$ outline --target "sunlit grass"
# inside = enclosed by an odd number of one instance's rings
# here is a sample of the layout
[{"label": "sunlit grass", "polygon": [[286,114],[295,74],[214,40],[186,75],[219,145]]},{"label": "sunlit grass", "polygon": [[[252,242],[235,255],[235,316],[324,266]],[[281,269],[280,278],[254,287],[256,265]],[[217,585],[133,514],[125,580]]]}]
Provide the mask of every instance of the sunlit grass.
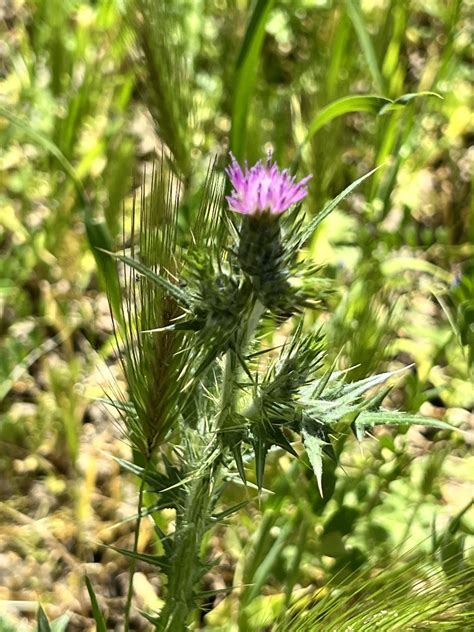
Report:
[{"label": "sunlit grass", "polygon": [[[113,259],[105,252],[130,247],[130,199],[151,160],[165,156],[183,193],[177,236],[187,248],[210,155],[223,167],[229,149],[252,163],[271,146],[280,165],[313,175],[306,210],[313,217],[354,180],[380,166],[315,232],[305,249],[318,265],[326,265],[333,292],[324,295],[324,316],[307,316],[305,327],[323,326],[330,342],[329,358],[350,371],[346,380],[415,363],[402,386],[391,393],[387,406],[446,419],[465,430],[472,429],[473,303],[473,225],[469,199],[469,2],[458,1],[342,3],[201,1],[186,3],[131,1],[127,5],[109,0],[11,2],[2,18],[0,129],[1,146],[0,243],[2,266],[0,274],[0,470],[5,482],[0,499],[11,507],[8,520],[17,527],[23,516],[62,521],[60,506],[72,507],[80,536],[65,543],[81,565],[90,561],[105,540],[96,494],[104,505],[133,496],[126,481],[105,487],[92,463],[106,457],[89,455],[90,444],[101,451],[112,443],[117,456],[131,458],[127,448],[109,436],[88,396],[100,394],[104,360],[118,374],[111,351],[112,327],[106,306],[105,288],[120,325],[119,280]],[[265,485],[273,494],[257,496],[249,486],[247,506],[237,479],[228,487],[228,505],[237,507],[228,535],[218,532],[207,544],[211,555],[226,551],[224,586],[214,569],[207,574],[201,602],[218,621],[220,610],[243,630],[252,615],[250,602],[275,595],[274,622],[294,591],[327,585],[344,565],[362,566],[381,554],[386,568],[393,564],[408,505],[412,537],[426,542],[435,513],[446,519],[457,512],[449,486],[454,462],[467,460],[463,435],[443,430],[427,435],[399,427],[362,450],[346,437],[340,438],[341,468],[328,461],[321,499],[307,462],[291,467],[280,450],[269,452]],[[332,600],[321,604],[312,617],[326,616],[327,625],[363,627],[362,614],[348,607],[344,621],[333,618]],[[54,610],[55,586],[35,586],[50,620],[71,607],[71,602]],[[333,535],[330,517],[349,506],[347,531]],[[29,593],[6,589],[5,602],[37,599]],[[458,522],[456,534],[473,533],[469,511]],[[380,626],[389,625],[390,611],[382,599],[373,607],[381,613]],[[150,328],[156,327],[158,304],[149,305]],[[460,493],[465,494],[466,471],[458,467]],[[23,550],[20,539],[7,539],[7,549]],[[290,329],[282,327],[272,344],[279,345]],[[440,578],[430,598],[437,599],[445,586]],[[163,264],[173,278],[176,260]],[[92,579],[102,609],[101,584]],[[425,598],[416,592],[410,611]],[[172,523],[155,518],[164,531]],[[227,588],[235,590],[218,605]],[[126,536],[120,548],[133,546]],[[407,579],[417,570],[408,564]],[[110,522],[124,518],[118,510]],[[155,553],[153,543],[142,553]],[[241,466],[252,471],[249,458]]]}]

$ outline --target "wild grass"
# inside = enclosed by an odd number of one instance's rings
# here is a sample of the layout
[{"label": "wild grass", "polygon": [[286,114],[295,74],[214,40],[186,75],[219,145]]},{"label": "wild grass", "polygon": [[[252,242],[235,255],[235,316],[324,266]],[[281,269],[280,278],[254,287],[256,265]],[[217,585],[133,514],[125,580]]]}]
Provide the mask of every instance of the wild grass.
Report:
[{"label": "wild grass", "polygon": [[[1,181],[0,458],[3,528],[0,555],[20,569],[17,585],[7,571],[3,599],[13,623],[0,610],[0,627],[18,629],[24,613],[16,603],[41,601],[50,620],[70,611],[70,629],[88,629],[89,608],[57,591],[67,575],[60,557],[31,595],[27,560],[39,562],[57,538],[78,561],[75,571],[83,576],[93,559],[105,556],[103,523],[123,520],[121,510],[104,519],[104,507],[135,496],[124,473],[105,484],[97,472],[108,459],[88,450],[113,448],[117,457],[133,462],[132,475],[143,474],[147,460],[170,435],[177,396],[191,387],[187,354],[174,355],[174,345],[189,333],[141,334],[143,330],[165,327],[190,307],[177,306],[181,271],[197,258],[193,243],[214,251],[214,264],[185,280],[188,284],[214,275],[230,226],[213,242],[224,182],[211,176],[226,164],[228,151],[252,164],[271,146],[278,163],[300,174],[313,173],[306,209],[311,228],[302,253],[327,273],[321,314],[306,314],[303,332],[324,330],[328,341],[328,365],[335,361],[349,384],[369,375],[413,364],[408,376],[385,400],[386,407],[430,415],[472,432],[473,309],[473,229],[470,182],[469,2],[460,0],[355,2],[207,1],[187,2],[45,0],[7,3],[1,10],[0,93]],[[399,626],[427,625],[467,630],[473,615],[462,583],[470,577],[471,512],[467,509],[472,462],[468,436],[445,429],[418,431],[399,424],[388,431],[372,430],[377,439],[360,448],[347,432],[330,437],[340,461],[324,460],[321,497],[307,458],[293,462],[281,447],[269,449],[255,436],[260,473],[265,455],[265,478],[255,475],[255,456],[234,450],[237,471],[225,478],[226,494],[213,509],[212,534],[205,537],[201,551],[206,561],[219,560],[216,567],[204,566],[194,626],[212,629],[259,629],[259,609],[276,629],[372,629],[393,629],[394,611],[406,613]],[[189,475],[177,490],[193,491],[207,444],[210,414],[206,408],[200,444],[187,439],[186,451],[175,451],[181,433],[175,434],[142,498],[141,538],[135,540],[138,577],[149,576],[149,556],[162,559],[175,515],[152,494],[177,483],[176,466],[188,459]],[[97,382],[105,362],[116,377],[124,412],[131,401],[138,420],[126,419],[135,454],[105,432],[92,402],[103,394]],[[106,593],[124,565],[88,582],[97,628],[120,623],[128,589]],[[268,322],[258,332],[276,359],[292,328],[283,324],[273,336]],[[131,583],[132,629],[146,626],[134,605],[153,618],[152,610]],[[111,352],[115,338],[105,299],[106,290],[111,302],[129,390]],[[221,373],[221,365],[202,378],[201,403],[209,398]],[[126,262],[136,256],[165,282],[158,286]],[[359,186],[333,206],[325,221],[319,221],[336,196],[360,178]],[[215,337],[209,356],[200,349],[201,373],[220,351]],[[39,629],[65,629],[65,618],[51,624],[40,614]],[[35,520],[47,521],[47,541],[34,529]],[[134,532],[114,545],[131,552]],[[426,549],[436,517],[435,553]],[[191,417],[192,401],[183,398],[181,414]],[[413,561],[400,559],[401,551],[415,547]],[[214,165],[202,194],[210,157],[216,156]],[[177,287],[174,299],[165,294],[170,283]],[[453,557],[463,563],[455,569],[445,562]],[[145,209],[143,226],[137,221],[138,208]],[[262,368],[262,355],[247,361]],[[152,171],[155,159],[165,159],[160,169]],[[158,537],[146,540],[149,525]],[[441,594],[450,603],[440,612]],[[152,195],[140,198],[140,184]],[[166,594],[162,584],[151,592]]]}]

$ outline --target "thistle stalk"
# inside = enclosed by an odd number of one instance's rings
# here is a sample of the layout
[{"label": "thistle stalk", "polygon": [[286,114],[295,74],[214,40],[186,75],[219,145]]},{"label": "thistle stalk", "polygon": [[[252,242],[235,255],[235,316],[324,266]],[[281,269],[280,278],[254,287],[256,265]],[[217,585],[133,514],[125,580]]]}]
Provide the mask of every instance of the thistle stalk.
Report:
[{"label": "thistle stalk", "polygon": [[226,353],[222,384],[221,404],[217,422],[217,430],[220,431],[224,430],[228,418],[233,408],[236,390],[236,383],[241,372],[238,354],[243,354],[254,332],[257,327],[265,308],[259,300],[254,298],[248,318],[237,332],[235,348],[230,348]]},{"label": "thistle stalk", "polygon": [[176,526],[175,539],[175,550],[171,562],[166,603],[160,615],[160,629],[164,632],[181,632],[186,630],[189,616],[194,608],[194,592],[199,562],[199,555],[202,539],[207,528],[209,513],[209,509],[215,472],[215,463],[212,463],[205,473],[194,481],[189,490],[183,512],[178,518]]},{"label": "thistle stalk", "polygon": [[[177,520],[175,535],[175,546],[169,577],[166,603],[160,615],[160,629],[164,632],[181,632],[187,629],[187,621],[195,606],[194,592],[199,570],[199,556],[202,540],[209,524],[210,508],[214,487],[214,483],[218,476],[222,459],[209,458],[207,467],[188,489],[185,506]],[[235,341],[236,345],[226,352],[222,383],[220,409],[216,419],[216,430],[225,431],[226,424],[234,408],[238,381],[241,370],[238,354],[243,354],[260,320],[265,308],[258,300],[253,300],[251,310],[236,334]],[[215,453],[216,446],[214,442],[209,448],[209,454]],[[221,443],[220,452],[226,450],[226,445]]]},{"label": "thistle stalk", "polygon": [[[367,397],[368,393],[394,375],[388,372],[355,382],[346,382],[333,366],[324,371],[324,346],[321,331],[303,333],[303,309],[316,306],[320,298],[314,266],[298,260],[297,253],[318,223],[303,224],[297,209],[280,223],[280,215],[306,197],[308,177],[298,182],[269,159],[266,164],[242,169],[234,160],[226,172],[234,189],[227,199],[230,210],[242,216],[228,232],[219,225],[223,190],[208,180],[205,209],[192,234],[198,247],[182,263],[182,275],[174,262],[178,253],[176,230],[178,207],[173,188],[162,176],[149,204],[142,199],[143,228],[140,233],[140,257],[120,255],[120,260],[127,264],[125,308],[125,351],[122,358],[130,395],[130,407],[118,402],[117,409],[124,415],[128,434],[133,446],[148,462],[144,472],[130,463],[127,469],[142,476],[133,551],[137,553],[145,482],[160,498],[160,507],[176,510],[175,534],[165,534],[157,527],[165,554],[146,558],[160,567],[168,579],[164,606],[158,618],[150,618],[160,631],[184,632],[197,612],[197,587],[207,569],[201,558],[203,538],[210,527],[216,500],[222,491],[221,476],[231,452],[241,479],[246,480],[242,452],[254,449],[256,485],[262,490],[267,453],[274,444],[297,458],[290,438],[299,433],[323,496],[322,475],[326,457],[333,459],[332,473],[350,429],[360,441],[367,429],[383,424],[419,423],[419,418],[380,408],[388,389]],[[248,346],[266,309],[278,323],[299,314],[299,323],[276,359],[269,358],[265,372],[259,367],[247,366]],[[179,440],[171,461],[163,451],[162,466],[147,477],[150,455],[171,438]],[[131,562],[124,629],[128,632],[135,564]],[[319,222],[369,173],[351,185],[321,212]],[[450,430],[445,423],[430,419],[430,425]],[[251,395],[253,399],[244,411],[238,406]],[[285,529],[277,547],[287,542]],[[160,333],[156,339],[140,335]],[[259,586],[248,593],[255,597]],[[240,402],[240,392],[247,392]]]}]

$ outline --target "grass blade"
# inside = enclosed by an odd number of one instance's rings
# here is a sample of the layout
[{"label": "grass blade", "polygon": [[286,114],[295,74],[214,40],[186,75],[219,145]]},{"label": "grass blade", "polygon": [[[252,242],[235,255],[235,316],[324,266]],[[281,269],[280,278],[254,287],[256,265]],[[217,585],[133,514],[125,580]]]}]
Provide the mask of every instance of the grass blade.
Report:
[{"label": "grass blade", "polygon": [[244,155],[247,124],[247,116],[249,108],[251,94],[254,87],[257,73],[259,57],[263,43],[265,31],[265,26],[274,3],[274,0],[257,0],[243,40],[242,47],[237,61],[235,77],[235,89],[233,99],[231,132],[230,133],[230,147],[237,160],[241,160]]},{"label": "grass blade", "polygon": [[129,266],[154,283],[166,291],[171,296],[184,306],[189,304],[186,294],[175,285],[170,282],[160,275],[156,273],[136,259],[122,254],[111,252],[107,250],[99,249],[104,253],[110,257],[116,259]]},{"label": "grass blade", "polygon": [[95,260],[101,281],[107,289],[115,317],[120,320],[120,292],[118,279],[115,266],[109,257],[104,256],[101,250],[112,250],[112,239],[105,221],[94,219],[90,202],[82,182],[72,165],[57,145],[36,130],[24,120],[10,112],[0,105],[0,115],[27,134],[31,139],[55,158],[63,170],[74,184],[81,204],[88,242]]},{"label": "grass blade", "polygon": [[33,128],[28,122],[17,116],[4,107],[0,105],[0,116],[5,118],[28,135],[34,141],[54,157],[58,161],[62,168],[74,183],[81,197],[86,204],[88,203],[87,196],[82,183],[80,179],[77,175],[73,166],[55,143],[51,141],[45,136]]},{"label": "grass blade", "polygon": [[373,44],[368,30],[363,12],[359,3],[352,0],[345,0],[348,15],[351,20],[355,30],[370,72],[377,90],[383,93],[386,93],[385,83],[379,65]]},{"label": "grass blade", "polygon": [[424,91],[416,93],[409,93],[402,95],[394,100],[378,95],[354,95],[340,98],[330,103],[324,107],[314,116],[309,125],[307,134],[297,151],[296,157],[293,164],[293,170],[295,171],[300,159],[301,153],[306,144],[309,142],[320,129],[333,120],[346,114],[354,112],[370,112],[376,114],[381,115],[401,109],[413,101],[416,97],[425,97],[432,96],[442,99],[441,95],[430,91]]},{"label": "grass blade", "polygon": [[186,47],[186,30],[183,23],[186,11],[182,5],[187,3],[175,3],[164,0],[136,0],[127,4],[127,16],[134,35],[134,43],[139,53],[134,64],[135,74],[142,93],[142,97],[153,119],[158,135],[166,144],[173,154],[172,167],[178,167],[177,171],[187,179],[192,177],[189,138],[191,134],[194,106],[192,96],[193,83],[187,60],[189,51]]},{"label": "grass blade", "polygon": [[92,611],[96,627],[97,632],[107,632],[105,620],[99,606],[92,584],[88,576],[86,574],[85,580],[88,593],[90,598]]},{"label": "grass blade", "polygon": [[106,290],[114,316],[121,323],[121,297],[120,286],[118,277],[116,267],[112,259],[105,253],[113,247],[112,239],[105,221],[98,221],[93,219],[91,212],[85,209],[84,214],[84,220],[88,241],[97,266],[99,277],[103,286]]},{"label": "grass blade", "polygon": [[305,145],[316,133],[319,129],[334,119],[350,112],[367,112],[380,113],[383,108],[392,105],[392,100],[378,95],[354,95],[339,99],[329,104],[317,113],[313,119],[309,127],[307,136],[304,142]]},{"label": "grass blade", "polygon": [[439,94],[435,92],[431,91],[422,91],[415,93],[408,93],[403,95],[388,103],[380,109],[379,114],[382,115],[388,112],[400,109],[404,107],[418,97],[435,97],[439,99],[443,100],[443,97]]},{"label": "grass blade", "polygon": [[310,238],[316,228],[338,205],[345,198],[358,186],[384,165],[381,165],[360,177],[352,183],[330,202],[326,205],[322,211],[311,221],[303,232],[300,241],[301,245]]},{"label": "grass blade", "polygon": [[45,613],[41,605],[38,607],[37,618],[37,628],[38,632],[51,632],[51,628],[49,622]]}]

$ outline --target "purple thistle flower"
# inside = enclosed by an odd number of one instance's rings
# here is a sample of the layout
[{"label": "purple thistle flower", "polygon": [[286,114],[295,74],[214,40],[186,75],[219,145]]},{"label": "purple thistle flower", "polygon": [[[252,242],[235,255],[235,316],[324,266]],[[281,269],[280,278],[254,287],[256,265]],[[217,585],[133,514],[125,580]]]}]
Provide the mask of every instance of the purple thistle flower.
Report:
[{"label": "purple thistle flower", "polygon": [[310,175],[295,183],[295,176],[291,176],[287,170],[280,171],[277,164],[272,162],[272,156],[271,152],[265,165],[260,161],[249,169],[246,161],[244,172],[232,154],[232,164],[225,170],[234,188],[230,196],[226,197],[231,210],[244,215],[258,215],[266,212],[272,215],[279,215],[290,207],[303,199],[307,194],[306,184],[311,179]]}]

